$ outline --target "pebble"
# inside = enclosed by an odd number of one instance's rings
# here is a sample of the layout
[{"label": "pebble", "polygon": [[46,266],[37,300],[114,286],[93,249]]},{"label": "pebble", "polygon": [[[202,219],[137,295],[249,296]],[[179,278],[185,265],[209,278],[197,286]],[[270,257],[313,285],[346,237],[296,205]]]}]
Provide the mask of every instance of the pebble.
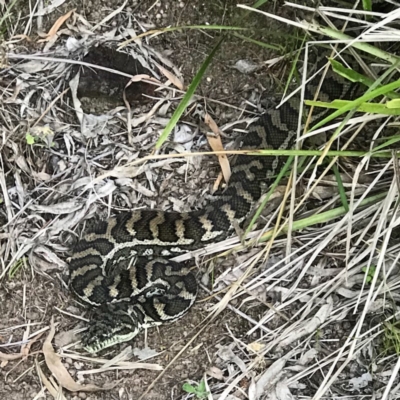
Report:
[{"label": "pebble", "polygon": [[76,363],[75,361],[74,366],[76,370],[81,370],[82,368],[82,364],[77,362]]},{"label": "pebble", "polygon": [[79,392],[78,397],[81,399],[86,399],[87,397],[86,393],[82,392]]}]

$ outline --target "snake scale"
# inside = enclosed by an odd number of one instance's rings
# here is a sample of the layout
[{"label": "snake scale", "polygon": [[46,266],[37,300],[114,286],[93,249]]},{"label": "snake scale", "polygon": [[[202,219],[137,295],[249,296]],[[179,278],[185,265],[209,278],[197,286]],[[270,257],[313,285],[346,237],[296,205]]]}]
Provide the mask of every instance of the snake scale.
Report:
[{"label": "snake scale", "polygon": [[[263,191],[262,187],[269,185],[283,165],[286,157],[238,155],[231,163],[232,174],[226,189],[212,199],[205,208],[191,212],[181,213],[152,210],[144,210],[121,213],[99,223],[76,244],[70,262],[70,288],[85,303],[95,308],[87,331],[81,336],[85,350],[96,352],[112,345],[130,340],[145,328],[176,320],[184,315],[194,303],[197,293],[196,277],[186,266],[169,260],[173,256],[223,240],[233,233],[235,223],[242,227]],[[299,98],[294,96],[277,109],[273,108],[265,112],[243,137],[241,144],[242,149],[288,149],[293,145],[298,127]],[[325,100],[349,97],[351,87],[329,70],[321,89],[319,99]],[[313,99],[319,79],[315,79],[306,85],[306,98]]]}]

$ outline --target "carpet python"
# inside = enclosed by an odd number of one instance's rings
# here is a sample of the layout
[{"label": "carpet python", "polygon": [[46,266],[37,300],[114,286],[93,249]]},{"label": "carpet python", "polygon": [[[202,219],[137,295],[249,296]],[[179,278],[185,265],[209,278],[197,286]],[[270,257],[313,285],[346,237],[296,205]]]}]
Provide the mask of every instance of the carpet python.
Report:
[{"label": "carpet python", "polygon": [[[95,308],[87,331],[82,336],[83,347],[90,352],[96,352],[113,345],[130,340],[145,328],[177,320],[187,312],[195,301],[198,289],[195,276],[185,265],[170,261],[171,257],[223,240],[233,233],[233,225],[243,226],[253,207],[262,194],[262,188],[269,185],[286,161],[284,156],[257,156],[237,155],[231,163],[232,174],[226,189],[212,199],[204,209],[182,213],[151,210],[141,210],[121,213],[99,223],[76,244],[70,262],[70,289],[87,305]],[[241,149],[288,149],[293,145],[298,127],[298,118],[300,102],[298,97],[294,96],[279,108],[267,110],[242,138]],[[349,98],[352,87],[328,70],[318,98],[324,101],[341,98]],[[319,77],[306,85],[306,98],[313,99],[319,81]]]}]

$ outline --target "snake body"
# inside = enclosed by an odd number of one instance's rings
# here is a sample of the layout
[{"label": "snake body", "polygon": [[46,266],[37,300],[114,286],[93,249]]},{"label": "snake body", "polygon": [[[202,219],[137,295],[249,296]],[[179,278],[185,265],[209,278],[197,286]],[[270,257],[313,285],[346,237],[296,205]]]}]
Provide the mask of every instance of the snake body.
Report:
[{"label": "snake body", "polygon": [[[88,305],[95,307],[94,314],[88,329],[82,338],[84,347],[91,352],[96,352],[108,347],[131,339],[145,328],[176,320],[184,315],[194,303],[197,293],[197,285],[195,277],[189,268],[167,259],[224,239],[231,235],[235,224],[242,226],[262,192],[262,187],[268,186],[281,168],[286,157],[238,155],[232,162],[232,174],[227,188],[217,196],[203,209],[185,213],[144,210],[122,213],[100,223],[89,232],[75,246],[70,264],[70,287],[75,294]],[[277,109],[273,108],[265,112],[242,139],[242,149],[288,149],[293,145],[298,127],[299,98],[293,97]],[[349,85],[329,71],[322,86],[320,98],[326,100],[348,97]],[[316,90],[316,83],[307,83],[306,98],[312,99]]]}]

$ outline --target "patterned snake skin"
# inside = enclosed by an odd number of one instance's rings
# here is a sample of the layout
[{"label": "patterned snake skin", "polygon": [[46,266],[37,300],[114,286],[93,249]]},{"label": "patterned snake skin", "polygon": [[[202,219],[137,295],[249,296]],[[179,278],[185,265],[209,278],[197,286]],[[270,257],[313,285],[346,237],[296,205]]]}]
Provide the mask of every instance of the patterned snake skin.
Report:
[{"label": "patterned snake skin", "polygon": [[[203,209],[186,213],[167,212],[152,210],[136,211],[120,214],[100,223],[79,242],[74,249],[70,265],[70,287],[75,294],[88,305],[96,307],[89,328],[82,337],[84,348],[91,352],[96,352],[118,343],[130,340],[145,328],[176,320],[184,315],[196,300],[197,284],[194,274],[185,266],[167,259],[227,238],[233,231],[234,223],[242,226],[262,192],[262,186],[269,185],[284,163],[285,157],[239,155],[232,161],[232,174],[227,189],[216,197]],[[271,109],[263,114],[242,139],[242,149],[289,149],[293,144],[298,126],[299,99],[294,97],[278,109]],[[352,88],[329,71],[318,98],[325,100],[351,97]],[[306,98],[313,99],[319,77],[307,85]]]}]

